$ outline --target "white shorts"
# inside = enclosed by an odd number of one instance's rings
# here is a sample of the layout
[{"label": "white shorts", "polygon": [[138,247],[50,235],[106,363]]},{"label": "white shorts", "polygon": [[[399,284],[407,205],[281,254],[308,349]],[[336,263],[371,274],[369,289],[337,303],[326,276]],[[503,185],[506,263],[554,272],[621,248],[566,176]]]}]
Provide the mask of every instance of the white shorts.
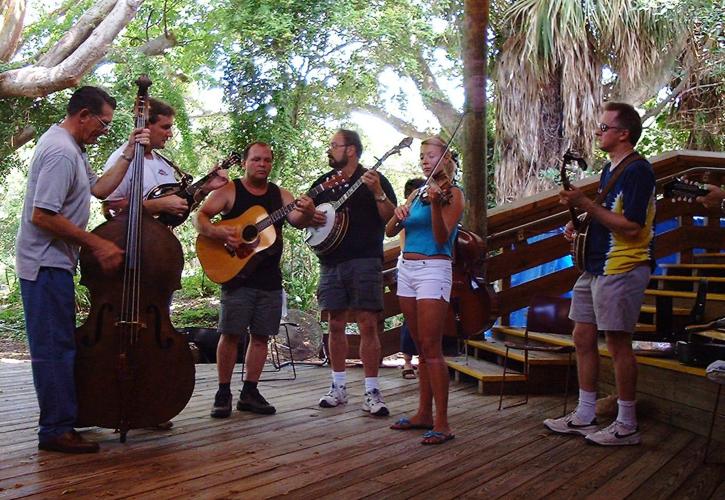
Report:
[{"label": "white shorts", "polygon": [[418,299],[442,299],[449,303],[452,284],[452,264],[450,260],[444,259],[435,259],[413,260],[405,259],[401,256],[398,260],[397,289],[397,295],[401,297],[410,297]]}]

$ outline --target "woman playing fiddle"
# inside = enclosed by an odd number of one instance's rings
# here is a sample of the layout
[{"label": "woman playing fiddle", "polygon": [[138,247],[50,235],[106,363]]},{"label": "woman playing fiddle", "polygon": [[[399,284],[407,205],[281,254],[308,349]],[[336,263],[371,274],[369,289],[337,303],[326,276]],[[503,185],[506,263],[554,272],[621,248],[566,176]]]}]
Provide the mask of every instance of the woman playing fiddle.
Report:
[{"label": "woman playing fiddle", "polygon": [[464,197],[461,189],[451,183],[455,165],[444,141],[436,136],[422,142],[420,156],[421,167],[428,181],[424,187],[412,193],[405,205],[397,207],[386,227],[386,236],[393,236],[405,228],[405,244],[398,262],[398,295],[401,308],[419,353],[419,405],[416,414],[409,418],[402,418],[391,427],[398,430],[417,429],[429,429],[423,436],[422,444],[441,444],[453,438],[447,416],[449,375],[442,351],[442,339],[452,282],[452,252],[457,233],[457,226],[464,210]]}]

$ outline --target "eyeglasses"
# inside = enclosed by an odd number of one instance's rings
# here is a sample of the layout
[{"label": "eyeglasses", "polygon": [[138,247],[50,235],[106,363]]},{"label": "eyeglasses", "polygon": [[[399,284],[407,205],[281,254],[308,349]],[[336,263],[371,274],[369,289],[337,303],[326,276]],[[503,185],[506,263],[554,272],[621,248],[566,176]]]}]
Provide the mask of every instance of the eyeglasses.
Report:
[{"label": "eyeglasses", "polygon": [[609,125],[604,123],[600,123],[598,126],[599,130],[603,133],[607,132],[610,129],[614,129],[625,130],[625,128],[624,127],[612,126]]},{"label": "eyeglasses", "polygon": [[104,131],[107,131],[111,129],[112,122],[106,122],[96,115],[92,115],[101,125]]},{"label": "eyeglasses", "polygon": [[334,142],[333,142],[329,144],[329,149],[336,149],[340,147],[347,147],[351,145],[349,144],[338,144]]}]

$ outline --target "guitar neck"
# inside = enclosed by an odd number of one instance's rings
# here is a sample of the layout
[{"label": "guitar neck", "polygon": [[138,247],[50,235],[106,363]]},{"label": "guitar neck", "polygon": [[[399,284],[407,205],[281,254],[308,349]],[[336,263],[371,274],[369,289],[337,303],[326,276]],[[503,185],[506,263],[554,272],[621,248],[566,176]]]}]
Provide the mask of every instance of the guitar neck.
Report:
[{"label": "guitar neck", "polygon": [[[352,184],[348,190],[337,200],[331,203],[335,210],[336,210],[350,198],[354,193],[363,183],[361,176],[356,182]],[[375,164],[369,171],[374,171],[378,169],[387,156],[385,156]]]},{"label": "guitar neck", "polygon": [[215,176],[217,171],[221,167],[217,167],[197,181],[193,183],[186,187],[183,191],[188,196],[193,198],[196,194],[202,187],[211,177]]},{"label": "guitar neck", "polygon": [[[296,207],[296,201],[294,201],[281,208],[276,210],[255,225],[258,231],[260,232],[281,219],[291,212]],[[307,195],[313,198],[326,189],[323,185],[319,185],[306,192]]]}]

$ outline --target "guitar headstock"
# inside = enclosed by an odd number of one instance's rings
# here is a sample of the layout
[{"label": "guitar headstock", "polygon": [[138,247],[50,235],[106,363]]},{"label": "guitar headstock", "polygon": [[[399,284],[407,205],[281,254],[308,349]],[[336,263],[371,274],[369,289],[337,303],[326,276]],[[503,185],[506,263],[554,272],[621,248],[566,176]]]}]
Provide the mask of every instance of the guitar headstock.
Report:
[{"label": "guitar headstock", "polygon": [[678,178],[666,183],[663,187],[664,196],[671,199],[673,201],[686,201],[691,202],[700,196],[705,196],[708,194],[708,190],[704,189],[696,182]]},{"label": "guitar headstock", "polygon": [[241,164],[242,160],[241,155],[235,151],[231,153],[218,164],[218,169],[227,169],[234,165]]},{"label": "guitar headstock", "polygon": [[334,175],[331,176],[327,179],[320,185],[326,190],[333,190],[339,187],[344,187],[348,186],[348,179],[343,175],[341,171],[337,171]]},{"label": "guitar headstock", "polygon": [[567,150],[564,154],[562,160],[560,171],[560,176],[562,185],[566,189],[571,189],[571,184],[567,176],[568,172],[568,166],[575,161],[581,170],[586,171],[588,166],[585,160],[581,157],[570,150]]},{"label": "guitar headstock", "polygon": [[413,141],[413,137],[405,137],[400,143],[392,148],[388,151],[378,160],[378,164],[380,164],[384,161],[390,156],[394,154],[400,154],[400,151],[405,148],[410,148]]}]

